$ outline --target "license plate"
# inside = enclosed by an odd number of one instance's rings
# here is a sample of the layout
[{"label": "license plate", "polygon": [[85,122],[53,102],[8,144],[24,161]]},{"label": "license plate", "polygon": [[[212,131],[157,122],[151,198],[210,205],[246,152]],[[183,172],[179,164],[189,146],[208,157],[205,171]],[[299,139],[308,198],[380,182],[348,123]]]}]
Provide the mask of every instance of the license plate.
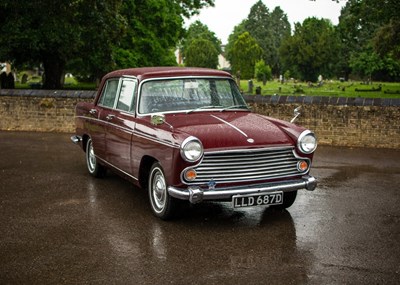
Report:
[{"label": "license plate", "polygon": [[236,208],[251,207],[255,206],[270,205],[278,205],[283,203],[283,192],[272,192],[274,193],[263,194],[239,195],[233,196],[232,203],[233,201],[233,207]]}]

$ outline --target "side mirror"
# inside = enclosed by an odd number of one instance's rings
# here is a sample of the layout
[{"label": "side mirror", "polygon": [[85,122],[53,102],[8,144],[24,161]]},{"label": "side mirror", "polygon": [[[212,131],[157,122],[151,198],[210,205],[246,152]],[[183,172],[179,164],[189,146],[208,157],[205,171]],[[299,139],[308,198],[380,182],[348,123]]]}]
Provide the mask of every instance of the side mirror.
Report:
[{"label": "side mirror", "polygon": [[301,113],[299,111],[301,108],[301,106],[300,106],[294,109],[294,116],[291,120],[290,123],[293,123]]},{"label": "side mirror", "polygon": [[154,114],[152,115],[151,116],[151,124],[156,125],[160,125],[164,123],[165,121],[165,115],[161,114]]}]

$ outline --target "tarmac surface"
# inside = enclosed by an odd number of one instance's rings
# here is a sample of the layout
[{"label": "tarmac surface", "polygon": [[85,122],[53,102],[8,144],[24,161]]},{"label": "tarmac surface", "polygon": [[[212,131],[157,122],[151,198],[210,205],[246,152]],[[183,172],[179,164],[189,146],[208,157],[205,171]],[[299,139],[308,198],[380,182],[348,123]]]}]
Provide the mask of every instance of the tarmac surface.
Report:
[{"label": "tarmac surface", "polygon": [[0,284],[400,284],[400,150],[376,149],[357,149],[320,146],[316,152],[312,174],[318,178],[319,185],[314,192],[300,190],[295,204],[286,211],[277,211],[262,207],[233,210],[230,203],[204,203],[190,207],[182,218],[167,222],[152,216],[146,192],[133,186],[115,174],[110,173],[103,179],[94,179],[87,173],[82,149],[71,143],[68,134],[0,132]]}]

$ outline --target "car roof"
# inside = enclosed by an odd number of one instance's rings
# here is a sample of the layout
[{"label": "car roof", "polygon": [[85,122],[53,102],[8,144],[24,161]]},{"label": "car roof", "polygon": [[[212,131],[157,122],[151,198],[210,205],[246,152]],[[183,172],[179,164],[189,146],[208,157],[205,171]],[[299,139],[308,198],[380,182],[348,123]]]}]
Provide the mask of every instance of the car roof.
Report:
[{"label": "car roof", "polygon": [[196,76],[225,77],[232,77],[230,73],[224,71],[212,69],[205,68],[191,67],[140,67],[142,68],[137,68],[123,69],[114,71],[107,74],[103,79],[113,78],[114,77],[131,76],[135,77],[140,81],[145,79],[156,78],[176,77],[185,76]]}]

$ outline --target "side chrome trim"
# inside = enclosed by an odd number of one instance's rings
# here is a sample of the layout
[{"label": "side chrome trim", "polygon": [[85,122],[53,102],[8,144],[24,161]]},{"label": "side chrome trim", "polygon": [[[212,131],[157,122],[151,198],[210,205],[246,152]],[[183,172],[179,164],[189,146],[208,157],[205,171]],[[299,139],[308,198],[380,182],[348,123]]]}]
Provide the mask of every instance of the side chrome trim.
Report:
[{"label": "side chrome trim", "polygon": [[209,190],[205,190],[198,187],[189,187],[185,189],[168,186],[168,193],[175,198],[184,200],[188,200],[192,203],[198,203],[204,200],[215,200],[230,199],[234,195],[261,194],[266,194],[270,192],[278,191],[289,192],[304,189],[312,191],[317,187],[317,181],[314,177],[306,175],[299,179],[263,184],[235,187],[220,188]]}]

